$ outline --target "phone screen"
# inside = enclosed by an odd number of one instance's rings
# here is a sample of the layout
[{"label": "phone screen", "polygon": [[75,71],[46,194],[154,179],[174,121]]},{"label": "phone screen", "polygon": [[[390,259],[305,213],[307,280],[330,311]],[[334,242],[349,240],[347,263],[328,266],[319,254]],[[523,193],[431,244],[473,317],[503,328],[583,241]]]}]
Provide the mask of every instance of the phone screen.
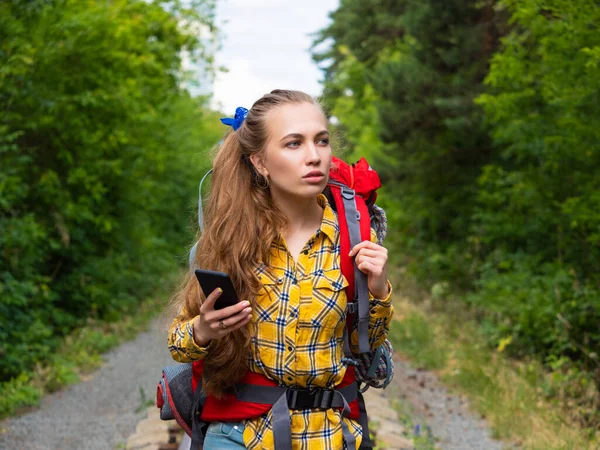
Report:
[{"label": "phone screen", "polygon": [[199,282],[205,296],[208,297],[216,288],[221,288],[223,291],[219,298],[215,301],[214,309],[217,310],[230,306],[235,305],[239,300],[237,293],[229,276],[225,273],[200,269],[196,269],[195,274]]}]

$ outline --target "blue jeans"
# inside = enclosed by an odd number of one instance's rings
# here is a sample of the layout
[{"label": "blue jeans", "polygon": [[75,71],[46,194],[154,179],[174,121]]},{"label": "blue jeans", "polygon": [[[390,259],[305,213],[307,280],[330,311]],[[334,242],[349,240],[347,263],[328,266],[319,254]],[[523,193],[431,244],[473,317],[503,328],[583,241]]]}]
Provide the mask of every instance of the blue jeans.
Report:
[{"label": "blue jeans", "polygon": [[241,450],[246,448],[243,441],[243,435],[244,427],[243,422],[212,422],[208,427],[203,447],[204,450]]}]

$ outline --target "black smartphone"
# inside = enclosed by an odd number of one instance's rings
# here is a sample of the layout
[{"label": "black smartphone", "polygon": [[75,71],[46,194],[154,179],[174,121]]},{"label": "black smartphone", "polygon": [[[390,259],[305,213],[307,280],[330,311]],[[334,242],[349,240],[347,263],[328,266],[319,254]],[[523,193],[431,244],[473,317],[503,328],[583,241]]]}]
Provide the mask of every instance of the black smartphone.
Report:
[{"label": "black smartphone", "polygon": [[234,305],[239,302],[239,299],[232,282],[228,274],[221,272],[198,269],[196,269],[195,274],[206,297],[208,297],[215,289],[220,288],[223,290],[222,294],[217,299],[214,305],[214,309],[217,310],[225,308]]}]

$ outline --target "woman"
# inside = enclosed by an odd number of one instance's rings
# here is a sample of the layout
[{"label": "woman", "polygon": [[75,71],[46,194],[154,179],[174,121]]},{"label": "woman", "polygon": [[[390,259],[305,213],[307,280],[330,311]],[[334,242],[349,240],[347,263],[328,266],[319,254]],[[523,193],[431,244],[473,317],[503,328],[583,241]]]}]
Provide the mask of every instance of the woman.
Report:
[{"label": "woman", "polygon": [[[237,383],[247,370],[262,374],[281,385],[308,388],[333,388],[341,382],[347,367],[343,350],[346,297],[344,289],[348,284],[339,268],[339,230],[336,216],[322,192],[327,184],[332,155],[326,117],[320,105],[310,96],[299,91],[275,90],[256,101],[245,117],[223,120],[233,126],[218,149],[213,165],[212,186],[205,212],[205,229],[200,237],[195,260],[197,267],[229,273],[242,302],[221,310],[214,310],[218,289],[204,299],[196,279],[188,274],[183,289],[175,296],[181,310],[169,330],[169,348],[175,361],[186,362],[204,359],[203,388],[207,393],[220,396]],[[376,244],[373,232],[372,239],[356,245],[351,252],[359,269],[367,275],[370,301],[369,341],[374,348],[386,339],[393,311],[390,300],[391,288],[387,279],[387,250]],[[362,439],[362,429],[356,421],[343,416],[339,409],[290,409],[292,448],[337,449],[345,447],[342,425],[355,436],[357,449]],[[273,417],[271,412],[236,423],[212,422],[207,433],[203,448],[274,448]]]}]

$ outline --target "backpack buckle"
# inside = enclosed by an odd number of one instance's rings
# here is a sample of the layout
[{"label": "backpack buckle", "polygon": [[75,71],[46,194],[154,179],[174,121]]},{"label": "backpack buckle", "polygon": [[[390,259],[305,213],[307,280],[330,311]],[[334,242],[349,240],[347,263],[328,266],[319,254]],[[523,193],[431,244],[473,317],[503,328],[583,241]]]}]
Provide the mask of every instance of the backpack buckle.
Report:
[{"label": "backpack buckle", "polygon": [[341,186],[341,189],[340,189],[342,197],[343,197],[347,200],[351,200],[354,199],[355,195],[355,191],[352,189],[345,186]]},{"label": "backpack buckle", "polygon": [[296,388],[289,388],[286,392],[288,407],[291,409],[296,409],[297,407],[299,393],[298,395],[298,389]]},{"label": "backpack buckle", "polygon": [[315,408],[330,409],[332,406],[335,394],[335,390],[320,388],[316,389],[296,388],[288,388],[287,393],[288,407],[291,409],[304,409]]},{"label": "backpack buckle", "polygon": [[354,301],[355,302],[351,302],[347,303],[347,307],[346,307],[348,315],[349,314],[353,314],[356,312],[357,308],[357,303]]},{"label": "backpack buckle", "polygon": [[334,396],[334,390],[328,389],[319,389],[316,393],[315,400],[312,407],[326,409],[330,409],[333,402]]}]

